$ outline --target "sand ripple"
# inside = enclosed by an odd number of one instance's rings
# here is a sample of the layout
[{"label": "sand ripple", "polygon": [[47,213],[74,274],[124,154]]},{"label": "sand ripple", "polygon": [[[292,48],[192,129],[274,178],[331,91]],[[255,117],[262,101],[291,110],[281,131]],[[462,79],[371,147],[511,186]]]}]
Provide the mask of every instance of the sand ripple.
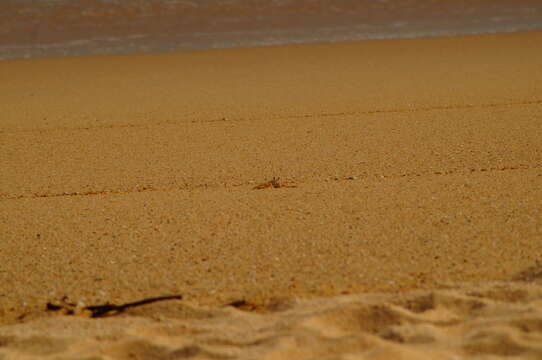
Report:
[{"label": "sand ripple", "polygon": [[2,359],[20,358],[29,359],[47,357],[62,359],[331,359],[458,359],[468,358],[487,359],[507,358],[538,359],[542,358],[542,285],[523,273],[521,281],[496,282],[483,285],[474,284],[453,286],[432,291],[417,291],[401,294],[367,294],[311,299],[297,299],[245,300],[233,306],[203,308],[181,301],[171,301],[152,304],[132,309],[118,316],[101,319],[91,319],[74,316],[54,316],[21,324],[5,326],[0,329],[0,353]]}]

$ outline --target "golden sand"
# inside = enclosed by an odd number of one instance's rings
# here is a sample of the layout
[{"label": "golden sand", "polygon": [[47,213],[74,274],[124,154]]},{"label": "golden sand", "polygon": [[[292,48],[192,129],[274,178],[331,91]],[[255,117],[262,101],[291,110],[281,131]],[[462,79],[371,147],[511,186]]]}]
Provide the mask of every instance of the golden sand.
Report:
[{"label": "golden sand", "polygon": [[[10,357],[52,355],[68,358],[91,356],[118,358],[265,358],[449,358],[467,356],[513,356],[534,359],[542,356],[542,294],[538,264],[542,251],[542,100],[541,33],[517,34],[221,50],[165,54],[6,61],[0,63],[0,169],[0,322],[0,353]],[[105,319],[88,319],[88,306],[108,303],[121,304],[163,295],[182,295],[183,299],[137,306]]]}]

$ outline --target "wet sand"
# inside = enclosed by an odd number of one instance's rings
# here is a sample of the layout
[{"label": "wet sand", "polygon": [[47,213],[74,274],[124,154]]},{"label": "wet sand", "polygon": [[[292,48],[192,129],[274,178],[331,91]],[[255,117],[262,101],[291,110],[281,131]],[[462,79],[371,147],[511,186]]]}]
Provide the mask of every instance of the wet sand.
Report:
[{"label": "wet sand", "polygon": [[[55,356],[168,357],[309,358],[327,356],[430,358],[477,355],[535,358],[541,354],[540,256],[542,252],[542,130],[540,123],[541,98],[540,33],[517,34],[207,51],[165,54],[6,61],[0,63],[2,118],[0,125],[0,229],[3,237],[0,252],[0,353],[10,356]],[[164,295],[182,295],[183,299],[133,307],[118,316],[90,320],[88,305],[121,304]]]},{"label": "wet sand", "polygon": [[249,47],[284,44],[357,41],[370,39],[401,38],[542,30],[542,4],[537,0],[475,0],[463,1],[431,0],[338,0],[282,0],[278,1],[256,0],[203,1],[183,0],[152,0],[140,1],[118,0],[3,0],[0,4],[0,59],[143,53],[230,47]]}]

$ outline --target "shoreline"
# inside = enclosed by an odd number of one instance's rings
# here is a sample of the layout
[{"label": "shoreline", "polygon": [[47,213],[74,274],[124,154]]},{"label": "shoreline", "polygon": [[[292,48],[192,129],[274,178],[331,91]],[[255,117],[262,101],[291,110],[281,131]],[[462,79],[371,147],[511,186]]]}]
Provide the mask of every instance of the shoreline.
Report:
[{"label": "shoreline", "polygon": [[[0,46],[0,62],[23,60],[69,58],[113,56],[132,56],[170,54],[226,50],[231,49],[242,49],[269,48],[289,46],[347,44],[352,44],[362,42],[403,40],[428,39],[443,39],[469,37],[473,36],[527,34],[538,33],[542,31],[542,26],[534,26],[520,29],[503,29],[492,31],[487,30],[478,32],[474,31],[468,32],[448,33],[444,31],[434,34],[410,34],[402,36],[394,35],[347,36],[343,35],[336,39],[322,39],[314,40],[308,39],[282,40],[260,43],[258,39],[253,42],[233,43],[222,44],[218,43],[206,46],[186,46],[167,47],[142,45],[146,50],[131,50],[122,46],[109,49],[68,50],[71,45],[64,43],[55,43],[29,48],[24,46],[10,45]],[[46,47],[53,47],[64,48],[55,53],[47,55],[40,55]],[[138,33],[124,38],[120,38],[115,41],[143,38]],[[2,55],[3,48],[9,52],[18,49],[16,54]],[[98,38],[87,41],[112,41],[107,38]],[[75,44],[87,42],[82,40],[72,42]],[[27,52],[36,54],[32,56]],[[216,34],[208,34],[212,36]]]}]

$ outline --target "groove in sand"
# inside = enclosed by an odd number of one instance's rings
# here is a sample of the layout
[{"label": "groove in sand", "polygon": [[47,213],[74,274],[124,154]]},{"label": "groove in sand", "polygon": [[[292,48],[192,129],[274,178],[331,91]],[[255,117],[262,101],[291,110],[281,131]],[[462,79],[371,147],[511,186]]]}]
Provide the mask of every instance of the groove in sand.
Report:
[{"label": "groove in sand", "polygon": [[[129,189],[122,189],[102,190],[79,192],[68,192],[49,194],[18,195],[0,194],[0,199],[10,200],[44,198],[63,197],[93,196],[112,195],[117,195],[146,192],[165,192],[186,191],[198,189],[210,189],[249,186],[253,186],[255,182],[243,182],[245,183],[225,184],[196,184],[183,187],[167,188],[158,188],[151,186]],[[542,165],[529,165],[522,164],[518,165],[507,166],[498,168],[490,168],[472,169],[459,171],[455,170],[450,170],[436,171],[431,174],[408,173],[399,175],[371,174],[362,178],[369,179],[378,178],[383,179],[413,177],[440,176],[453,175],[462,173],[467,175],[471,173],[488,172],[496,172],[520,170],[531,170],[541,168]],[[326,179],[323,181],[343,182],[347,180],[353,182],[352,175]],[[296,186],[285,186],[285,188],[294,188],[298,185],[310,183],[316,181],[303,181],[291,179],[287,182],[296,184]]]},{"label": "groove in sand", "polygon": [[[525,105],[538,105],[542,104],[542,100],[533,100],[531,101],[517,101],[498,103],[474,104],[458,104],[429,107],[390,109],[380,109],[364,111],[339,112],[298,114],[294,115],[276,116],[271,115],[267,118],[275,120],[300,119],[327,117],[334,117],[360,115],[364,115],[404,113],[410,113],[436,111],[458,110],[467,109],[479,109]],[[155,122],[151,124],[120,124],[100,126],[78,127],[64,127],[52,128],[17,130],[12,131],[6,130],[0,130],[0,134],[19,133],[37,133],[67,131],[80,131],[99,130],[123,128],[147,128],[168,125],[179,125],[189,123],[195,123],[240,122],[252,121],[257,120],[252,118],[222,118],[220,119],[177,121]]]}]

